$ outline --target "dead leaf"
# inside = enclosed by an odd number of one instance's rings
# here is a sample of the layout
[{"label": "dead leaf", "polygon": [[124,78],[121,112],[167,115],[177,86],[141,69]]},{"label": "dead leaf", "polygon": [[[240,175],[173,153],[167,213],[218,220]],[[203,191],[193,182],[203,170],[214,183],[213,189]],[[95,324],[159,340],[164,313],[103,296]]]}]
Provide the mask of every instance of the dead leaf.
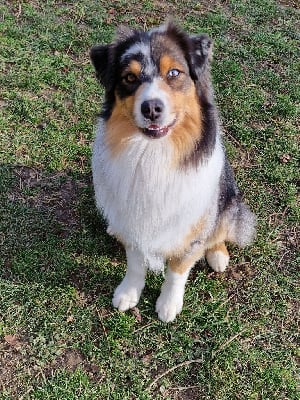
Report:
[{"label": "dead leaf", "polygon": [[73,315],[69,315],[67,318],[66,322],[69,323],[73,322],[74,320],[74,316]]},{"label": "dead leaf", "polygon": [[236,280],[238,280],[242,279],[242,275],[239,273],[233,270],[231,272],[232,277]]},{"label": "dead leaf", "polygon": [[117,259],[112,259],[110,263],[111,263],[112,266],[117,266],[121,264]]},{"label": "dead leaf", "polygon": [[135,307],[131,309],[131,311],[135,318],[137,322],[141,323],[142,321],[142,317],[138,308],[136,307]]},{"label": "dead leaf", "polygon": [[289,154],[284,154],[280,157],[280,161],[285,164],[286,163],[288,163],[290,161],[291,157]]},{"label": "dead leaf", "polygon": [[5,342],[11,346],[17,349],[21,347],[22,346],[22,342],[19,339],[17,335],[5,335],[4,338]]}]

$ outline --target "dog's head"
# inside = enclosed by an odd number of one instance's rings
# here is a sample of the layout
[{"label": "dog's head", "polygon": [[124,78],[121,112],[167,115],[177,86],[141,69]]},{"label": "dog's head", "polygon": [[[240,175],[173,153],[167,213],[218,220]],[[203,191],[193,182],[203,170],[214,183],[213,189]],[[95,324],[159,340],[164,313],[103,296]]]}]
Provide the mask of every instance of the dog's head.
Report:
[{"label": "dog's head", "polygon": [[201,108],[199,104],[200,91],[207,92],[209,77],[209,65],[212,55],[212,42],[206,34],[190,36],[184,32],[173,23],[168,23],[148,32],[126,29],[121,30],[116,40],[112,44],[96,46],[91,49],[91,59],[96,71],[97,77],[106,90],[106,99],[102,116],[107,119],[111,116],[113,108],[117,106],[121,108],[124,115],[145,135],[151,138],[161,138],[177,127],[189,118],[197,125],[201,124]]}]

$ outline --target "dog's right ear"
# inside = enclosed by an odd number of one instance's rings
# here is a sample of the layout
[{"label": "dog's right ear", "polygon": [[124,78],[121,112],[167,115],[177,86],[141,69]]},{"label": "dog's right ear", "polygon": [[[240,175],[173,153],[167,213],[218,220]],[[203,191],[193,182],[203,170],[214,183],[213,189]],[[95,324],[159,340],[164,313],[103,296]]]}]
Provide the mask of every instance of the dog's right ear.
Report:
[{"label": "dog's right ear", "polygon": [[112,50],[112,45],[95,45],[90,51],[90,56],[91,60],[96,72],[96,77],[105,88],[108,89],[112,86],[112,71],[113,65],[112,54],[113,48]]},{"label": "dog's right ear", "polygon": [[203,74],[209,65],[212,59],[212,51],[213,43],[207,34],[199,34],[201,35],[191,36],[190,39],[190,44],[191,48],[190,53],[190,60],[191,70],[196,80],[201,80]]}]

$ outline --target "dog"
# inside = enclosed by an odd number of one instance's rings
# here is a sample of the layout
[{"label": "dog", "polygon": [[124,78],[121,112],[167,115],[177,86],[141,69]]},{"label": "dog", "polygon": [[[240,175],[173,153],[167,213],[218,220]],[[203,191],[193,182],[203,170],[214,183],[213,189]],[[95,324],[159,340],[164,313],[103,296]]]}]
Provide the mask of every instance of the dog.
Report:
[{"label": "dog", "polygon": [[229,256],[225,242],[232,242],[244,247],[251,242],[255,235],[255,217],[243,200],[237,186],[222,143],[220,121],[214,99],[210,70],[212,55],[212,40],[205,34],[190,36],[172,21],[146,32],[122,27],[113,43],[93,46],[89,54],[98,79],[105,89],[105,99],[97,126],[92,159],[93,182],[97,206],[108,222],[108,232],[119,240],[125,247],[127,260],[127,270],[124,278],[113,294],[113,306],[121,311],[125,311],[136,306],[144,287],[147,269],[163,272],[165,262],[167,269],[159,298],[156,303],[156,311],[161,321],[172,322],[182,310],[185,286],[190,270],[198,260],[205,256],[208,263],[214,271],[223,272],[229,264]]}]

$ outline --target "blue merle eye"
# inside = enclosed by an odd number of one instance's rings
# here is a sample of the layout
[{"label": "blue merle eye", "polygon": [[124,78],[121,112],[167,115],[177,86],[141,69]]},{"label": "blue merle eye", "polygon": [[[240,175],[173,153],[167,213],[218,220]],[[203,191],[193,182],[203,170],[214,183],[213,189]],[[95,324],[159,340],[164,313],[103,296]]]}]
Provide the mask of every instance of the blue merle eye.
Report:
[{"label": "blue merle eye", "polygon": [[172,69],[168,71],[167,76],[169,78],[177,78],[180,74],[181,72],[177,69]]}]

